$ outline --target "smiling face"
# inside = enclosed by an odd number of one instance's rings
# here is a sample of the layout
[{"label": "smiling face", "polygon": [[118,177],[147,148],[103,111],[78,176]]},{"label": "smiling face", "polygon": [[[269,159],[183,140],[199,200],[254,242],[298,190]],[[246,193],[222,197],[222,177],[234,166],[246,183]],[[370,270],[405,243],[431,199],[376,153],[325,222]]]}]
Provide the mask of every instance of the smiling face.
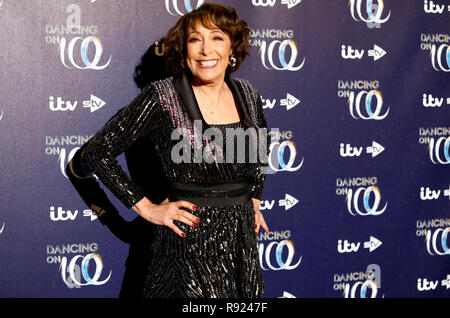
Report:
[{"label": "smiling face", "polygon": [[214,83],[219,83],[223,81],[232,51],[230,37],[224,32],[217,27],[211,28],[205,27],[200,21],[196,21],[192,26],[188,28],[187,47],[187,55],[186,59],[187,65],[193,75],[195,80],[205,84]]}]

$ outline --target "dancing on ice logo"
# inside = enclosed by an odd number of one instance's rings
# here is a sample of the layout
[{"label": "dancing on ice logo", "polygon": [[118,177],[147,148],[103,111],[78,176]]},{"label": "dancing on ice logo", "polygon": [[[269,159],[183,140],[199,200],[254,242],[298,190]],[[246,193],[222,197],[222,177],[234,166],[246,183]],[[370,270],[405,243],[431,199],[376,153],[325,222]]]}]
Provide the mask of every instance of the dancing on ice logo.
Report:
[{"label": "dancing on ice logo", "polygon": [[342,291],[344,298],[376,298],[378,294],[378,291],[381,287],[381,267],[377,264],[369,264],[365,271],[341,273],[337,273],[333,275],[333,290],[338,291]]},{"label": "dancing on ice logo", "polygon": [[[271,144],[269,150],[269,160],[268,158],[269,168],[266,173],[271,174],[283,171],[292,172],[298,171],[303,166],[304,160],[303,156],[296,166],[297,152],[297,148],[295,142],[292,140],[293,136],[292,131],[289,130],[285,131],[281,131],[277,128],[272,128],[270,132],[271,140]],[[290,151],[286,151],[287,148]]]},{"label": "dancing on ice logo", "polygon": [[[75,4],[69,4],[66,8],[67,17],[65,25],[58,25],[46,24],[45,29],[45,43],[50,44],[57,44],[60,60],[64,67],[69,68],[74,68],[82,70],[90,69],[93,70],[103,70],[110,64],[112,56],[104,63],[101,62],[103,54],[103,46],[100,39],[97,35],[98,31],[98,26],[94,25],[81,25],[81,10],[79,6]],[[88,55],[88,48],[91,43],[94,45],[95,51],[94,55]],[[65,35],[87,35],[86,37],[76,36],[70,39],[66,39]],[[79,54],[75,54],[78,41],[81,41],[79,48]]]},{"label": "dancing on ice logo", "polygon": [[[98,253],[98,243],[73,243],[75,244],[53,245],[47,245],[47,257],[46,259],[48,264],[59,264],[60,274],[63,281],[68,288],[79,288],[83,286],[93,285],[95,286],[102,285],[108,282],[112,274],[111,270],[105,279],[100,280],[103,272],[103,262],[101,257]],[[68,261],[68,255],[73,255]],[[84,256],[83,253],[89,253]],[[95,268],[91,266],[95,264]]]},{"label": "dancing on ice logo", "polygon": [[[112,270],[109,274],[104,280],[99,280],[103,270],[103,263],[102,259],[100,255],[96,253],[91,253],[86,255],[76,255],[68,262],[66,257],[62,257],[60,268],[61,272],[61,276],[64,283],[70,288],[76,287],[77,288],[84,286],[91,285],[97,286],[106,284],[112,276]],[[95,270],[93,276],[89,271],[90,264],[90,260],[93,260],[95,265]],[[81,264],[77,266],[77,261],[81,259]]]},{"label": "dancing on ice logo", "polygon": [[262,64],[266,70],[289,71],[297,71],[303,68],[305,61],[305,57],[300,61],[297,62],[297,58],[299,54],[299,48],[297,44],[293,39],[294,33],[292,29],[250,29],[250,46],[259,47],[259,53]]},{"label": "dancing on ice logo", "polygon": [[81,146],[89,140],[92,136],[73,135],[71,136],[45,136],[45,154],[49,156],[57,156],[57,165],[58,163],[60,173],[65,177],[68,178],[68,177],[65,171],[67,165]]},{"label": "dancing on ice logo", "polygon": [[[294,244],[291,240],[291,230],[285,230],[283,231],[276,231],[267,233],[262,231],[258,236],[258,247],[260,263],[261,268],[266,271],[271,270],[275,271],[284,270],[292,270],[297,268],[300,264],[302,260],[302,256],[298,257],[298,261],[294,261],[295,253],[295,249]],[[269,244],[265,245],[265,241],[271,241]],[[287,248],[287,254],[282,252]]]},{"label": "dancing on ice logo", "polygon": [[390,108],[389,107],[385,107],[382,94],[379,88],[380,85],[378,81],[356,80],[350,81],[338,80],[338,90],[337,95],[341,98],[347,98],[348,107],[351,117],[355,119],[372,120],[383,120],[388,116]]},{"label": "dancing on ice logo", "polygon": [[450,127],[437,127],[425,128],[421,127],[419,130],[419,143],[424,144],[428,146],[428,154],[430,161],[434,164],[438,164],[445,165],[450,164]]},{"label": "dancing on ice logo", "polygon": [[377,216],[383,214],[387,208],[388,202],[385,202],[383,207],[381,209],[382,203],[381,189],[377,185],[378,181],[376,177],[371,177],[367,178],[363,177],[355,177],[351,178],[336,178],[336,185],[337,186],[336,193],[338,195],[346,195],[347,211],[351,216]]},{"label": "dancing on ice logo", "polygon": [[421,42],[420,43],[421,50],[429,51],[429,57],[431,60],[431,65],[434,70],[438,72],[442,71],[445,72],[450,72],[450,36],[447,34],[433,34],[421,33],[420,38]]},{"label": "dancing on ice logo", "polygon": [[416,236],[419,237],[425,238],[425,248],[429,255],[437,255],[441,256],[446,255],[450,255],[450,249],[448,243],[448,235],[450,232],[450,219],[436,218],[437,219],[416,220]]}]

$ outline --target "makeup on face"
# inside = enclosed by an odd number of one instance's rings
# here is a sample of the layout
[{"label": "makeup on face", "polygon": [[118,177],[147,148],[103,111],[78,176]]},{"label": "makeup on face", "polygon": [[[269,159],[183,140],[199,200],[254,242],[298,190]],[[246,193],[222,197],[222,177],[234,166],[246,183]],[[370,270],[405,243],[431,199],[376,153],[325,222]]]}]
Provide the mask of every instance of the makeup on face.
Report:
[{"label": "makeup on face", "polygon": [[230,56],[232,52],[231,45],[231,39],[227,34],[218,28],[208,28],[198,21],[192,26],[188,28],[187,48],[187,64],[191,72],[196,79],[202,82],[208,83],[223,80],[229,61]]}]

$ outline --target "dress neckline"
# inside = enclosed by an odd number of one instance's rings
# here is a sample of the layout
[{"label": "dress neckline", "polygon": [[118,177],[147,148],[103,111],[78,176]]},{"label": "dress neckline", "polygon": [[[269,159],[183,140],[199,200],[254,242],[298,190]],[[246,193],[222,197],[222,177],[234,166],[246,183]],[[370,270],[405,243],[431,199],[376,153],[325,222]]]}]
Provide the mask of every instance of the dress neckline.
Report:
[{"label": "dress neckline", "polygon": [[255,125],[249,115],[242,94],[239,90],[238,85],[227,73],[225,77],[225,81],[232,93],[240,118],[239,122],[220,124],[208,124],[205,120],[198,105],[191,83],[187,74],[184,74],[180,77],[175,78],[174,83],[174,87],[181,99],[192,121],[197,120],[202,120],[202,130],[204,130],[211,126],[217,126],[241,123],[241,122],[249,127],[254,127]]},{"label": "dress neckline", "polygon": [[234,125],[238,125],[243,123],[242,120],[239,121],[227,123],[210,123],[207,125],[212,126],[223,126]]}]

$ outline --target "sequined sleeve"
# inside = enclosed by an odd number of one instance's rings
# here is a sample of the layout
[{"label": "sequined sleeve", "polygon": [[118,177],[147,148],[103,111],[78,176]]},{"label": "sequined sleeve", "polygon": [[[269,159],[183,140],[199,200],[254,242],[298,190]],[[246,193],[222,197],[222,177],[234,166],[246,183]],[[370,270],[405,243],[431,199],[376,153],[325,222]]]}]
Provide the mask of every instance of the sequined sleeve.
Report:
[{"label": "sequined sleeve", "polygon": [[[261,164],[257,167],[253,182],[252,193],[253,191],[252,197],[261,200],[263,192],[263,188],[266,177],[266,172],[268,168],[268,163],[270,144],[271,144],[269,131],[267,129],[267,134],[259,141],[266,142],[267,156],[265,162],[261,162]],[[260,128],[267,128],[267,123],[264,114],[263,108],[262,101],[260,96],[255,89],[255,91],[257,98],[257,113],[256,115],[258,122]]]},{"label": "sequined sleeve", "polygon": [[136,141],[149,132],[158,130],[161,123],[161,119],[159,101],[152,85],[148,85],[131,101],[129,105],[121,110],[107,122],[107,124],[89,140],[82,155],[81,164],[91,172],[95,174],[102,183],[129,209],[145,196],[144,194],[130,179],[119,164],[116,158],[127,149]]}]

